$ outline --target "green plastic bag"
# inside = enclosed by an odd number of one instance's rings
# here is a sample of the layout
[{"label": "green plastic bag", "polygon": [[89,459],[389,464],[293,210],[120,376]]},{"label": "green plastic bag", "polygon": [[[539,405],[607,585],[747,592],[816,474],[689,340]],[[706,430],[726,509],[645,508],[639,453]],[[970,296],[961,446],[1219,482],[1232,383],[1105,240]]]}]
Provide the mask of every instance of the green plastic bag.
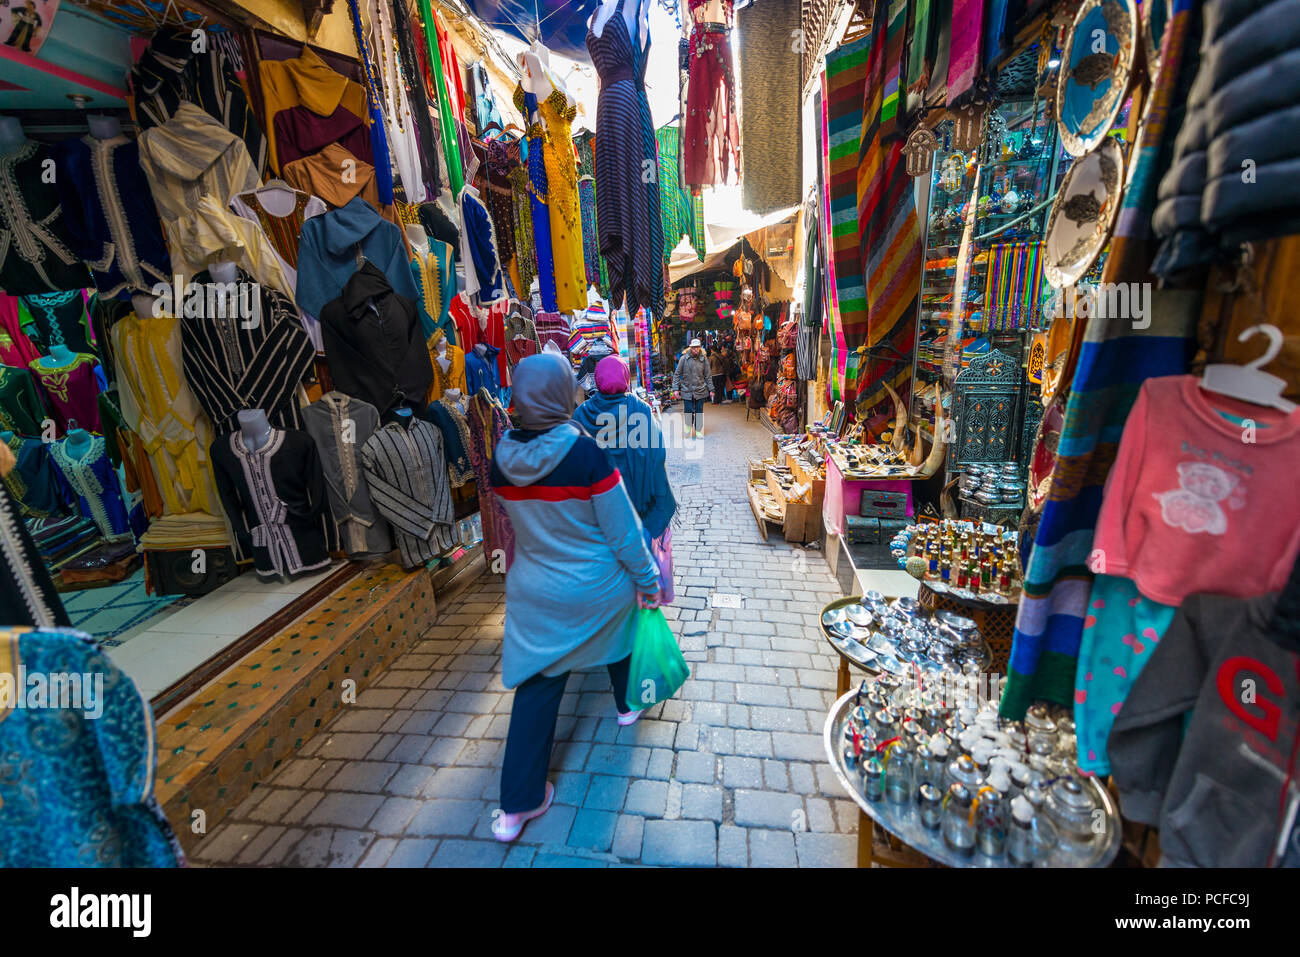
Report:
[{"label": "green plastic bag", "polygon": [[630,711],[641,710],[672,697],[682,687],[690,672],[683,655],[661,609],[638,609],[634,613],[632,625],[636,633],[631,655],[626,703]]}]

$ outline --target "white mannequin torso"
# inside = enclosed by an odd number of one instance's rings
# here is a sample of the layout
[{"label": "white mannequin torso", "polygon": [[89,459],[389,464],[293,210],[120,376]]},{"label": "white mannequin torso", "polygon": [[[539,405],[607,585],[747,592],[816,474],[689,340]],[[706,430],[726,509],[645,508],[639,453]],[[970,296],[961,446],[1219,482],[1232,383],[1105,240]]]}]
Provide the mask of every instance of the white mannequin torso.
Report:
[{"label": "white mannequin torso", "polygon": [[451,358],[448,354],[448,344],[446,338],[444,337],[438,340],[436,348],[436,360],[444,374],[448,371],[451,365]]},{"label": "white mannequin torso", "polygon": [[254,191],[261,206],[270,216],[281,217],[291,215],[297,203],[298,191],[281,180],[275,178]]},{"label": "white mannequin torso", "polygon": [[571,107],[575,104],[573,97],[550,69],[549,52],[543,45],[535,41],[529,49],[520,55],[520,63],[524,70],[524,75],[521,80],[521,85],[525,92],[533,94],[539,103],[547,98],[553,90],[558,89],[563,93]]},{"label": "white mannequin torso", "polygon": [[649,0],[603,0],[602,4],[593,14],[589,22],[589,28],[595,37],[601,37],[605,26],[617,10],[620,2],[623,2],[623,15],[629,37],[635,37],[638,48],[644,49],[648,35]]},{"label": "white mannequin torso", "polygon": [[405,225],[405,232],[413,253],[417,256],[420,261],[424,261],[430,253],[430,243],[428,235],[422,226],[413,223]]}]

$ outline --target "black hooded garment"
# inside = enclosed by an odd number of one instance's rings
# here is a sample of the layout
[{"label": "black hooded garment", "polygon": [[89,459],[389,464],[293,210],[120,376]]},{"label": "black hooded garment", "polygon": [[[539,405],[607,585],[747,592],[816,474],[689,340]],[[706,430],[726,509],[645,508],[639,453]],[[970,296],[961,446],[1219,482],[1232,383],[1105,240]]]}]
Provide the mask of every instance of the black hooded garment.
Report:
[{"label": "black hooded garment", "polygon": [[382,413],[402,403],[424,408],[423,398],[434,375],[415,303],[394,292],[384,273],[367,260],[345,285],[340,296],[326,304],[320,315],[323,344],[334,388],[346,394],[369,403]]}]

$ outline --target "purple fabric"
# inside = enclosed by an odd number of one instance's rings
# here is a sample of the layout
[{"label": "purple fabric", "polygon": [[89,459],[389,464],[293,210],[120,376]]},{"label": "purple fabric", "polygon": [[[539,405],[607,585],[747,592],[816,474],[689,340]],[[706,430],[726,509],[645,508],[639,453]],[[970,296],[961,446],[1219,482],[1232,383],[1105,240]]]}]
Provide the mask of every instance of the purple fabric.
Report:
[{"label": "purple fabric", "polygon": [[982,37],[984,0],[953,0],[951,47],[948,76],[947,104],[951,105],[974,84],[979,64]]},{"label": "purple fabric", "polygon": [[618,356],[611,355],[600,360],[595,366],[595,380],[598,391],[607,395],[619,395],[627,392],[630,380],[630,374],[627,364]]},{"label": "purple fabric", "polygon": [[278,159],[281,169],[288,163],[319,151],[329,144],[337,142],[361,161],[374,165],[374,154],[370,135],[362,119],[339,105],[330,116],[317,115],[303,105],[278,111],[273,122]]}]

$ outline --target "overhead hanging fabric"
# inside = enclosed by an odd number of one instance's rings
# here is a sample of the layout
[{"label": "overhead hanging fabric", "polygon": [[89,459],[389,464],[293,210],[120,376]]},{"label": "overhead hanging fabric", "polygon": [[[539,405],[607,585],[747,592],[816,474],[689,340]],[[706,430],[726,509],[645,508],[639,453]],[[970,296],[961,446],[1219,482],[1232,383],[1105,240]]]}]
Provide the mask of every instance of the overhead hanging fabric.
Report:
[{"label": "overhead hanging fabric", "polygon": [[429,0],[418,0],[428,56],[428,68],[431,80],[437,92],[441,143],[448,170],[449,184],[452,194],[458,196],[464,186],[465,174],[451,98],[447,82],[446,68],[440,52],[438,24]]},{"label": "overhead hanging fabric", "polygon": [[760,214],[798,204],[802,187],[802,124],[790,120],[801,115],[801,54],[794,44],[785,41],[800,29],[801,5],[797,3],[767,3],[752,3],[737,12],[737,30],[739,37],[740,111],[746,120],[741,128],[741,155],[748,158],[741,186],[743,209]]},{"label": "overhead hanging fabric", "polygon": [[374,154],[376,158],[375,169],[380,202],[386,206],[393,203],[393,183],[388,138],[385,129],[386,120],[381,106],[379,79],[372,63],[362,24],[357,0],[348,0],[354,33],[363,70],[367,95],[367,105],[370,118],[370,133]]},{"label": "overhead hanging fabric", "polygon": [[892,412],[887,403],[886,383],[902,395],[910,392],[911,359],[914,349],[922,260],[921,237],[916,213],[914,186],[902,156],[903,140],[894,116],[887,116],[883,108],[891,90],[897,95],[898,61],[890,58],[901,53],[901,36],[887,36],[897,23],[885,21],[885,9],[894,6],[895,0],[878,0],[873,29],[871,64],[868,72],[857,177],[859,248],[865,280],[867,320],[863,345],[874,354],[866,356],[856,384],[856,400],[861,411],[882,407],[867,423],[868,430],[883,428]]},{"label": "overhead hanging fabric", "polygon": [[628,31],[621,2],[599,37],[589,31],[587,43],[602,83],[597,106],[597,142],[595,153],[596,196],[599,212],[600,250],[608,269],[612,309],[625,305],[629,315],[644,305],[662,316],[664,258],[659,175],[644,177],[646,167],[659,171],[658,147],[645,90],[645,77],[649,46],[642,50]]}]

